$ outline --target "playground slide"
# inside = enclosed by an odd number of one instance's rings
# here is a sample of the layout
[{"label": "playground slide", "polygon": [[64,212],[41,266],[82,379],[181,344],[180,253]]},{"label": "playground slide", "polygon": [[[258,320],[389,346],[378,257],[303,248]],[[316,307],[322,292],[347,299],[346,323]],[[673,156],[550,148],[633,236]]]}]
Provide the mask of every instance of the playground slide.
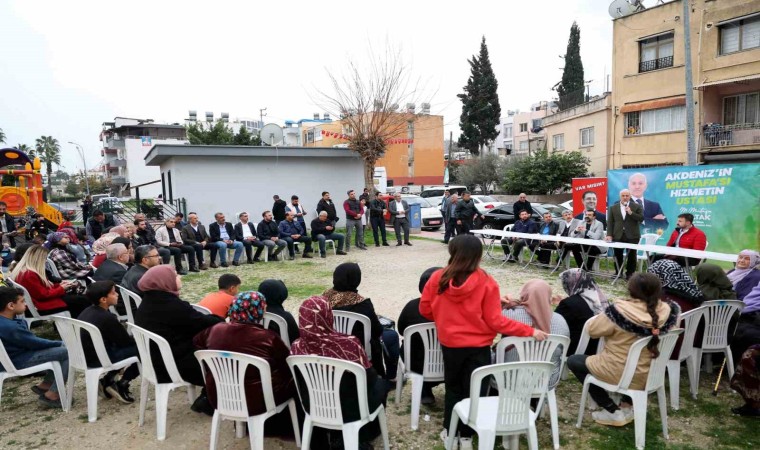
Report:
[{"label": "playground slide", "polygon": [[9,175],[17,178],[15,186],[0,186],[0,201],[7,203],[7,212],[14,217],[27,217],[30,212],[29,207],[33,208],[35,212],[43,214],[46,219],[57,227],[62,223],[63,217],[60,212],[42,200],[43,185],[40,171],[41,167],[40,160],[36,156],[33,161],[25,153],[13,148],[0,149],[0,175]]}]

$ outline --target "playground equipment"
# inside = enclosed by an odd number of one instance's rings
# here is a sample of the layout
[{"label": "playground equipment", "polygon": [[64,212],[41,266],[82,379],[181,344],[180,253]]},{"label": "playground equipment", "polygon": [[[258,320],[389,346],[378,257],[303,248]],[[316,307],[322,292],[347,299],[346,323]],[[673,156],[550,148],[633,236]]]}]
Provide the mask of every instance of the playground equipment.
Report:
[{"label": "playground equipment", "polygon": [[[57,228],[64,220],[62,214],[43,200],[43,187],[41,171],[41,162],[37,156],[32,161],[27,154],[14,148],[0,149],[0,175],[8,175],[17,177],[17,182],[15,186],[0,186],[0,201],[7,203],[7,211],[11,216],[26,218],[27,222],[36,213],[42,213],[45,219]],[[23,166],[25,169],[5,169],[9,166]]]}]

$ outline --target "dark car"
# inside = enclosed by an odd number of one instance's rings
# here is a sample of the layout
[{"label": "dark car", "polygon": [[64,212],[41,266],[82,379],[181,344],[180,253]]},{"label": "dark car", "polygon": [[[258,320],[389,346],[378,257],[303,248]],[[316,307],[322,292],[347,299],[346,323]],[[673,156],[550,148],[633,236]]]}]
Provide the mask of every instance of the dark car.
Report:
[{"label": "dark car", "polygon": [[[503,230],[504,227],[515,223],[515,217],[513,213],[513,204],[506,203],[492,209],[484,215],[484,218],[482,224],[482,229],[490,229]],[[534,221],[539,222],[542,220],[540,215],[534,207],[534,212],[531,217]]]},{"label": "dark car", "polygon": [[76,218],[76,209],[66,208],[56,203],[48,203],[50,206],[57,210],[63,215],[66,220],[72,220],[75,216]]}]

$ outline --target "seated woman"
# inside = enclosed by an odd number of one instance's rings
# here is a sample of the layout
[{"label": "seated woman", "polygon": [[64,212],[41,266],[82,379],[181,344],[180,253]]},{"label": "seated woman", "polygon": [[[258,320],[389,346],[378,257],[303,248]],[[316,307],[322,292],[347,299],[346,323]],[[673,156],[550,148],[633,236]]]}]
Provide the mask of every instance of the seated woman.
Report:
[{"label": "seated woman", "polygon": [[746,295],[750,293],[760,282],[760,269],[757,267],[760,262],[760,253],[753,250],[745,249],[739,253],[735,268],[727,273],[728,278],[732,283],[738,300],[743,300]]},{"label": "seated woman", "polygon": [[705,297],[698,287],[691,278],[684,268],[674,261],[665,259],[655,262],[647,268],[647,272],[656,275],[660,281],[662,288],[663,300],[675,302],[679,305],[682,312],[686,312],[700,306],[705,301]]},{"label": "seated woman", "polygon": [[[525,324],[549,334],[559,335],[569,337],[570,331],[567,323],[563,317],[552,310],[552,290],[546,281],[536,279],[527,281],[523,286],[518,299],[513,299],[508,295],[503,299],[505,307],[502,311],[502,315],[508,318]],[[549,384],[550,389],[556,386],[559,380],[564,349],[558,347],[552,356],[552,362],[555,366]],[[505,362],[515,362],[520,360],[516,350],[513,349],[508,351],[505,357]]]},{"label": "seated woman", "polygon": [[743,354],[740,362],[736,367],[735,373],[731,380],[731,388],[738,392],[746,403],[740,407],[731,408],[731,411],[735,414],[748,417],[760,417],[760,344],[755,344],[748,348]]},{"label": "seated woman", "polygon": [[694,277],[699,289],[707,301],[712,300],[724,300],[737,298],[733,285],[722,268],[714,264],[704,263],[697,266],[694,270]]},{"label": "seated woman", "polygon": [[[730,342],[730,345],[735,366],[739,366],[739,361],[743,354],[750,346],[760,343],[760,282],[750,293],[745,296],[743,300],[745,306],[740,315],[738,321],[733,338]],[[732,329],[732,324],[729,324],[729,329]]]},{"label": "seated woman", "polygon": [[[291,343],[298,339],[299,335],[299,330],[298,325],[293,316],[290,312],[284,309],[283,303],[288,297],[288,290],[285,284],[281,280],[267,279],[260,283],[258,290],[265,298],[267,306],[267,311],[283,318],[287,323],[287,327],[288,337]],[[279,326],[275,323],[270,321],[269,329],[279,333]]]},{"label": "seated woman", "polygon": [[50,250],[49,257],[54,264],[61,278],[65,280],[81,280],[85,281],[94,273],[92,267],[85,263],[81,263],[77,260],[77,256],[69,249],[70,239],[67,233],[61,232],[53,232],[48,235],[45,247]]},{"label": "seated woman", "polygon": [[[560,301],[554,312],[562,316],[568,325],[571,340],[567,354],[571,355],[575,353],[582,334],[583,328],[587,320],[604,311],[609,305],[607,297],[594,280],[591,274],[579,268],[573,268],[560,273],[560,281],[568,297]],[[591,339],[584,354],[591,355],[596,354],[598,339]]]},{"label": "seated woman", "polygon": [[106,255],[106,250],[109,245],[118,237],[120,237],[120,234],[109,232],[110,233],[105,233],[92,244],[92,251],[95,255],[92,260],[90,264],[97,269],[107,258]]},{"label": "seated woman", "polygon": [[[398,332],[402,335],[409,326],[433,322],[422,316],[419,311],[420,297],[418,297],[409,301],[402,310],[398,319]],[[424,361],[423,359],[424,347],[422,339],[419,335],[412,336],[410,356],[411,358],[411,367],[407,369],[422,375]],[[435,398],[431,389],[439,384],[439,382],[423,382],[421,403],[427,405],[431,405],[435,403]],[[419,292],[422,293],[427,282],[434,272],[435,272],[443,267],[431,267],[422,274],[419,281]],[[403,357],[404,348],[402,344],[399,354]]]},{"label": "seated woman", "polygon": [[31,297],[35,307],[41,315],[48,315],[63,311],[69,311],[75,319],[81,312],[89,306],[90,302],[80,293],[84,291],[84,285],[74,280],[64,280],[59,283],[51,282],[48,278],[45,271],[45,264],[48,254],[48,250],[42,246],[33,245],[26,251],[21,259],[11,272],[11,278],[26,289]]},{"label": "seated woman", "polygon": [[[296,389],[286,359],[290,355],[290,351],[274,331],[264,329],[262,325],[264,313],[267,309],[266,299],[259,292],[250,291],[237,294],[228,312],[229,323],[222,323],[206,328],[192,338],[195,348],[201,350],[216,350],[236,352],[263,358],[269,364],[275,404],[280,404],[296,396]],[[246,402],[249,415],[258,415],[266,411],[260,374],[255,368],[248,368],[245,377]],[[265,421],[265,434],[272,435],[293,437],[293,429],[288,408]],[[207,369],[206,376],[206,389],[208,398],[212,407],[216,408],[217,402],[215,380]]]},{"label": "seated woman", "polygon": [[[630,389],[643,389],[646,384],[651,359],[659,357],[657,346],[659,342],[659,335],[667,332],[676,325],[680,309],[676,303],[661,301],[662,291],[659,279],[654,274],[634,273],[627,285],[631,299],[615,302],[601,314],[593,319],[589,326],[589,335],[594,338],[605,337],[605,346],[601,353],[596,355],[573,355],[568,358],[568,367],[582,384],[589,373],[603,382],[615,384],[620,381],[626,363],[628,352],[633,343],[646,336],[654,338],[641,353],[634,376],[630,385]],[[592,399],[604,409],[591,414],[595,421],[602,425],[622,426],[633,421],[633,410],[623,411],[610,397],[607,391],[598,386],[590,385],[588,391]],[[678,265],[674,261],[660,260],[672,263]]]},{"label": "seated woman", "polygon": [[83,263],[88,263],[87,257],[88,255],[85,249],[81,244],[78,238],[75,230],[70,221],[64,221],[59,226],[57,231],[64,233],[69,237],[69,244],[68,248],[76,257],[78,262]]},{"label": "seated woman", "polygon": [[[387,380],[395,380],[398,363],[399,351],[399,343],[398,334],[392,330],[385,330],[380,323],[371,300],[362,296],[358,292],[358,288],[361,282],[361,269],[357,263],[344,263],[337,266],[333,274],[333,288],[325,291],[323,295],[333,310],[342,310],[361,314],[369,318],[371,323],[370,342],[373,366],[377,372]],[[352,332],[363,343],[363,329],[357,324]],[[383,352],[383,345],[388,352]],[[385,367],[382,363],[385,358]]]},{"label": "seated woman", "polygon": [[[135,315],[136,325],[159,335],[168,341],[179,373],[183,380],[197,386],[204,386],[202,371],[194,354],[193,337],[205,329],[223,321],[221,317],[213,315],[205,315],[197,311],[187,302],[182,300],[179,296],[182,283],[173,266],[169,265],[159,265],[150,268],[141,278],[137,288],[143,293],[142,301]],[[152,348],[151,353],[157,378],[160,383],[171,382],[158,348]],[[191,407],[193,411],[213,415],[213,409],[209,403],[204,388]]]},{"label": "seated woman", "polygon": [[[323,297],[313,296],[303,302],[299,309],[300,338],[291,345],[292,355],[313,355],[334,358],[358,363],[366,370],[368,409],[371,413],[381,404],[385,405],[387,392],[383,381],[370,363],[359,339],[354,336],[349,336],[336,332],[333,327],[333,311]],[[344,424],[359,419],[356,381],[353,377],[347,376],[340,381],[341,407]],[[363,448],[380,434],[378,419],[362,427],[359,434],[360,448]],[[343,448],[335,443],[342,441],[340,431],[328,431],[330,448]],[[297,377],[300,394],[304,395],[308,392],[300,377]],[[309,411],[309,399],[301,397],[301,402],[307,412]],[[313,439],[311,448],[327,448],[316,444]],[[319,438],[320,433],[314,433]]]}]

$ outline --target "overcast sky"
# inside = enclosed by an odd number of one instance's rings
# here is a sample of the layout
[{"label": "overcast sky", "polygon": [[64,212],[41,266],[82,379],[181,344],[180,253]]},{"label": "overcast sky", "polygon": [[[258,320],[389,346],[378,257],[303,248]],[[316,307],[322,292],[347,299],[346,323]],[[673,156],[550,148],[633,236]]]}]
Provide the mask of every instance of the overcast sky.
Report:
[{"label": "overcast sky", "polygon": [[415,76],[425,81],[425,91],[431,96],[432,113],[444,115],[446,138],[451,130],[457,136],[461,104],[457,98],[469,75],[468,59],[479,50],[481,35],[485,35],[499,87],[500,108],[527,110],[533,102],[555,98],[551,87],[559,80],[571,24],[575,19],[581,28],[581,56],[593,95],[603,91],[605,74],[611,71],[612,23],[607,11],[610,0],[440,1],[403,0],[306,2],[254,1],[18,1],[0,0],[0,126],[10,147],[22,142],[32,146],[39,135],[54,135],[62,145],[64,170],[72,172],[82,168],[71,140],[83,145],[89,169],[101,160],[98,137],[102,123],[118,116],[154,119],[158,122],[182,122],[190,110],[230,113],[230,117],[258,118],[260,108],[267,108],[266,122],[282,123],[286,119],[310,118],[314,112],[323,112],[314,100],[316,89],[327,88],[325,70],[340,71],[347,58],[361,59],[369,46],[381,47],[387,41],[401,48]]}]

